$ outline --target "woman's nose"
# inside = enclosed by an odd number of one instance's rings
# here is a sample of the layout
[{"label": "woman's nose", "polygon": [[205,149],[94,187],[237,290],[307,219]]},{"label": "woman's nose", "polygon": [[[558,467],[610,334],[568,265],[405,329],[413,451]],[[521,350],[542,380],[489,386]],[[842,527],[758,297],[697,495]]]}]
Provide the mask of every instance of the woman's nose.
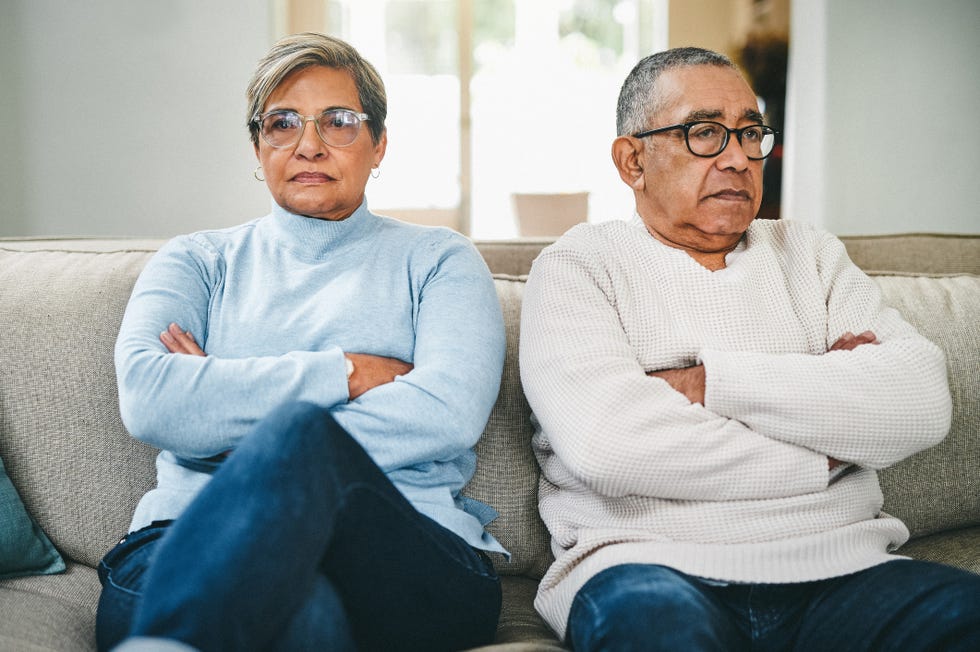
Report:
[{"label": "woman's nose", "polygon": [[319,136],[314,118],[306,117],[302,127],[299,140],[296,146],[296,154],[303,157],[310,158],[325,155],[327,148],[325,144]]}]

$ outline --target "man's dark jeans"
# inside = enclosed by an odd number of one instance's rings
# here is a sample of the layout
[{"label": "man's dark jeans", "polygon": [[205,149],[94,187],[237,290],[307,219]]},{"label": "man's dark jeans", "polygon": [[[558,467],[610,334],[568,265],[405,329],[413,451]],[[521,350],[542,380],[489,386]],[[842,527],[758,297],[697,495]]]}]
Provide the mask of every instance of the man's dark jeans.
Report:
[{"label": "man's dark jeans", "polygon": [[980,576],[939,564],[899,559],[850,575],[820,581],[795,584],[718,584],[700,580],[664,566],[633,564],[615,566],[592,577],[576,595],[569,616],[567,637],[576,652],[597,651],[621,652],[662,650],[812,652],[883,651],[980,651]]}]

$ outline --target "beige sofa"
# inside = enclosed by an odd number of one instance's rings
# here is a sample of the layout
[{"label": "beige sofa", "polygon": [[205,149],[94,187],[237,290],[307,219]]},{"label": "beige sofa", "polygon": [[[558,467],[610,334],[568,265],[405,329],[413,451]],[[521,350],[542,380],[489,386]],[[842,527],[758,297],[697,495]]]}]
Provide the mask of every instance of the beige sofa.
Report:
[{"label": "beige sofa", "polygon": [[[160,242],[132,240],[0,240],[0,458],[29,512],[68,563],[66,573],[0,580],[0,650],[90,650],[94,645],[94,617],[99,587],[95,565],[125,530],[136,501],[154,482],[154,450],[128,436],[118,414],[112,358],[113,343],[133,281]],[[980,236],[903,235],[845,238],[852,259],[875,276],[888,301],[947,353],[954,404],[953,430],[942,444],[881,473],[887,510],[905,519],[914,537],[901,551],[911,556],[941,561],[980,571]],[[547,535],[536,511],[537,467],[528,444],[533,430],[519,380],[516,349],[524,274],[546,240],[477,242],[495,275],[508,330],[508,355],[499,398],[478,449],[480,465],[466,492],[495,506],[502,515],[490,528],[513,554],[512,560],[495,559],[503,580],[505,603],[493,651],[563,649],[532,608],[536,584],[551,560]]]}]

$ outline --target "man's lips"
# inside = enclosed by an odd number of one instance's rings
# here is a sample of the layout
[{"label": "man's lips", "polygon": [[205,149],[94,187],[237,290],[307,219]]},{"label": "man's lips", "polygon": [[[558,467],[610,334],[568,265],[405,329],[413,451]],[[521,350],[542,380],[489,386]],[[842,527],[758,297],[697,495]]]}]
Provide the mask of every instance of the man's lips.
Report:
[{"label": "man's lips", "polygon": [[300,183],[325,183],[334,180],[332,177],[324,173],[316,172],[302,172],[293,176],[291,180]]},{"label": "man's lips", "polygon": [[747,201],[751,199],[751,196],[749,192],[745,190],[740,190],[729,188],[711,194],[704,197],[707,199],[716,199],[732,201]]}]

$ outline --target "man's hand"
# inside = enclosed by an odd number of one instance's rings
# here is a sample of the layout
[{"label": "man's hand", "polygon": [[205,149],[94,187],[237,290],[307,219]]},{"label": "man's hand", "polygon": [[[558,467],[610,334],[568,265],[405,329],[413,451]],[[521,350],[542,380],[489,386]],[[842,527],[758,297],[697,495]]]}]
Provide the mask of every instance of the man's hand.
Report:
[{"label": "man's hand", "polygon": [[865,331],[857,335],[850,332],[845,332],[827,351],[833,351],[844,350],[849,351],[865,344],[877,344],[879,343],[875,334],[871,331]]},{"label": "man's hand", "polygon": [[166,331],[162,332],[159,337],[160,340],[170,353],[175,353],[202,356],[202,357],[207,355],[198,345],[194,337],[189,331],[184,331],[177,323],[171,323]]},{"label": "man's hand", "polygon": [[667,382],[672,388],[686,396],[691,403],[698,403],[703,405],[705,390],[705,373],[703,365],[697,365],[691,367],[647,372],[648,376],[661,378]]},{"label": "man's hand", "polygon": [[[871,344],[875,345],[879,343],[875,334],[871,331],[865,331],[856,335],[848,331],[841,335],[839,339],[827,350],[829,351],[850,351],[862,345]],[[835,458],[828,457],[828,467],[831,471],[838,467],[847,463]]]},{"label": "man's hand", "polygon": [[397,359],[367,354],[347,353],[354,365],[354,372],[348,380],[349,388],[349,398],[353,400],[369,390],[386,383],[392,382],[396,376],[407,374],[413,369],[414,365]]}]

